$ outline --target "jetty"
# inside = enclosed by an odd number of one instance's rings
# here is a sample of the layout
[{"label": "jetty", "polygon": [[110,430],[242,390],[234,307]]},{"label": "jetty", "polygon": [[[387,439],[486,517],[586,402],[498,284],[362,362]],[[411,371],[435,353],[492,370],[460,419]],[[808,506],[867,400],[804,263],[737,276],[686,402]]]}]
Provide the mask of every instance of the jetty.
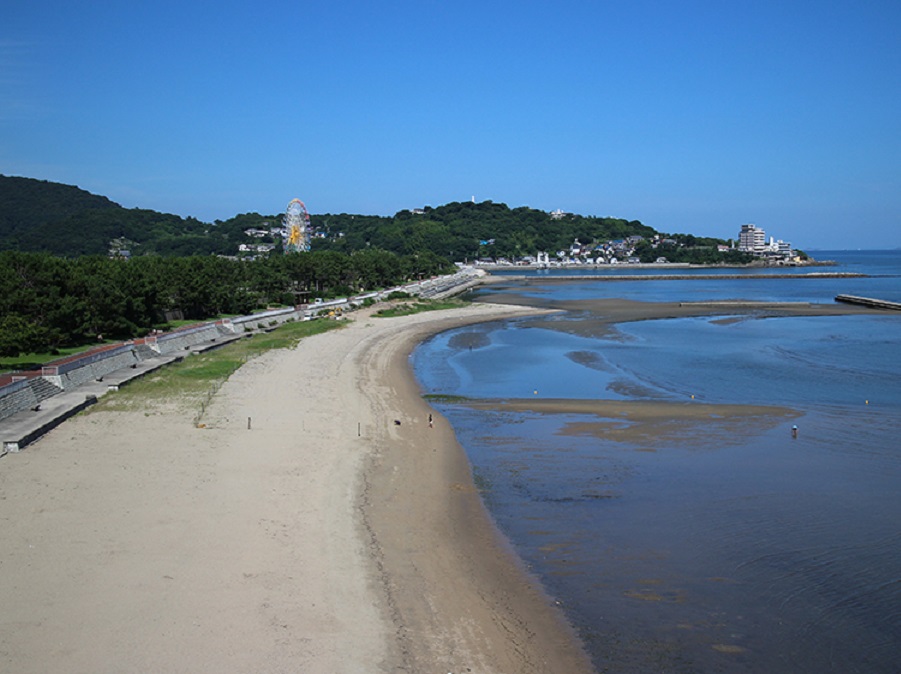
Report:
[{"label": "jetty", "polygon": [[893,310],[901,310],[901,303],[878,299],[855,296],[851,295],[841,294],[835,297],[835,301],[877,308]]},{"label": "jetty", "polygon": [[577,281],[584,282],[665,281],[726,280],[823,279],[840,279],[867,278],[867,274],[852,272],[773,273],[717,274],[698,273],[694,274],[657,274],[625,273],[595,274],[591,273],[577,274],[522,274],[514,273],[494,274],[490,273],[482,282],[495,284],[513,281],[522,282],[537,282],[544,283]]}]

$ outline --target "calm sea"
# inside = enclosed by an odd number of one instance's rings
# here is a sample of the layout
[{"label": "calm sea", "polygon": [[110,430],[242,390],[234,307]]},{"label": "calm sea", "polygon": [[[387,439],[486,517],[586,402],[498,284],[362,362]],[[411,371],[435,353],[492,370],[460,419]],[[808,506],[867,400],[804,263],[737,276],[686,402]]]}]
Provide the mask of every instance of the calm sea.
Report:
[{"label": "calm sea", "polygon": [[[593,416],[474,411],[459,405],[439,405],[468,453],[487,506],[522,558],[576,624],[600,672],[898,672],[901,650],[901,315],[751,319],[689,318],[623,324],[605,338],[588,338],[544,328],[529,319],[462,328],[435,336],[413,352],[413,366],[424,392],[482,398],[564,398],[785,405],[800,415],[733,430],[716,423],[675,423],[646,436],[564,433],[578,422],[598,422]],[[538,298],[580,299],[618,297],[651,301],[730,299],[831,302],[839,292],[901,301],[901,251],[816,251],[813,256],[840,264],[813,271],[854,271],[872,275],[863,279],[731,279],[552,283],[486,292],[531,294]]]}]

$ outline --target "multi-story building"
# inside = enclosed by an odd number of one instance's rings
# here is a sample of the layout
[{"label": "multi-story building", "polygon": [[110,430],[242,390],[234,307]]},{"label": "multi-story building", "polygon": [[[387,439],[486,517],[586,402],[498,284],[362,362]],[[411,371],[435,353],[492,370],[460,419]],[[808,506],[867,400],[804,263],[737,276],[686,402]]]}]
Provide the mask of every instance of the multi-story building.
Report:
[{"label": "multi-story building", "polygon": [[785,242],[781,240],[775,240],[772,236],[767,243],[764,230],[752,224],[741,225],[738,249],[756,256],[762,257],[787,259],[793,257],[794,253],[789,242]]},{"label": "multi-story building", "polygon": [[791,246],[790,242],[785,242],[781,240],[778,240],[771,244],[774,248],[775,252],[781,257],[791,257],[795,254]]},{"label": "multi-story building", "polygon": [[754,254],[762,254],[766,249],[766,238],[765,231],[752,224],[741,225],[741,230],[739,236],[739,244],[738,249],[743,252],[748,252]]}]

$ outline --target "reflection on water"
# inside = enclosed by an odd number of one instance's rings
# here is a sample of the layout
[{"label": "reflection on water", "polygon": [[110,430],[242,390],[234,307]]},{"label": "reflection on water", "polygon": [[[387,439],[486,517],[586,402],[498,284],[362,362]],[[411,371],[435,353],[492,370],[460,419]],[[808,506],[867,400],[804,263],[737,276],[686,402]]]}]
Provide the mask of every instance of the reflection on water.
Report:
[{"label": "reflection on water", "polygon": [[[489,508],[502,529],[580,629],[600,672],[896,672],[901,634],[901,460],[901,317],[855,317],[750,320],[684,319],[624,324],[610,339],[593,339],[531,327],[528,321],[481,326],[437,336],[414,353],[414,366],[425,391],[486,398],[643,400],[665,404],[724,403],[786,406],[802,416],[765,419],[736,426],[710,421],[663,420],[643,427],[633,419],[569,413],[547,414],[449,405],[441,407],[468,451]],[[799,426],[799,438],[791,438],[791,425]]]}]

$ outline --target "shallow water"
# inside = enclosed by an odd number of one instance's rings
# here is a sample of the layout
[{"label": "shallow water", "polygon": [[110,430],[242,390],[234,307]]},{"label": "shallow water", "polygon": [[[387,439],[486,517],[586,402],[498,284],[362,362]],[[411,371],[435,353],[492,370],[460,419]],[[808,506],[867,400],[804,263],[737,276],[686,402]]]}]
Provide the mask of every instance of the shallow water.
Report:
[{"label": "shallow water", "polygon": [[[841,261],[836,266],[753,269],[713,268],[670,268],[662,267],[639,269],[625,265],[618,267],[591,269],[556,268],[532,273],[533,281],[527,286],[518,286],[512,291],[528,296],[545,298],[552,292],[555,299],[570,300],[617,298],[650,301],[754,300],[761,301],[832,302],[837,294],[848,294],[901,302],[901,254],[897,251],[824,251],[815,253],[816,259]],[[627,280],[630,276],[667,275],[698,277],[690,280],[672,280],[664,284],[654,281]],[[573,275],[587,277],[584,282],[577,281],[563,285],[539,285],[540,280]],[[868,278],[810,278],[811,275],[832,273],[868,274]],[[758,276],[763,278],[734,279],[709,277],[735,275]],[[603,282],[591,281],[591,277],[609,277],[617,280]],[[765,278],[792,274],[798,278]],[[524,271],[510,271],[508,275],[522,275]]]},{"label": "shallow water", "polygon": [[[612,430],[629,422],[582,415],[478,411],[458,405],[440,405],[469,454],[486,502],[502,530],[579,627],[599,671],[746,672],[895,672],[901,641],[901,445],[901,316],[855,316],[723,321],[709,318],[648,321],[624,325],[603,340],[534,327],[523,320],[464,328],[434,337],[414,352],[414,367],[424,391],[476,397],[632,399],[787,406],[802,416],[728,428],[714,422],[665,424],[624,434]],[[656,301],[680,301],[686,281],[630,283]],[[776,280],[766,299],[795,299],[795,284],[821,282],[787,280],[782,297]],[[855,294],[873,295],[899,280],[885,275]],[[616,291],[627,282],[594,284]],[[756,299],[748,280],[743,287],[748,299]],[[799,425],[799,438],[791,438],[791,424]],[[561,285],[541,289],[556,296]]]}]

